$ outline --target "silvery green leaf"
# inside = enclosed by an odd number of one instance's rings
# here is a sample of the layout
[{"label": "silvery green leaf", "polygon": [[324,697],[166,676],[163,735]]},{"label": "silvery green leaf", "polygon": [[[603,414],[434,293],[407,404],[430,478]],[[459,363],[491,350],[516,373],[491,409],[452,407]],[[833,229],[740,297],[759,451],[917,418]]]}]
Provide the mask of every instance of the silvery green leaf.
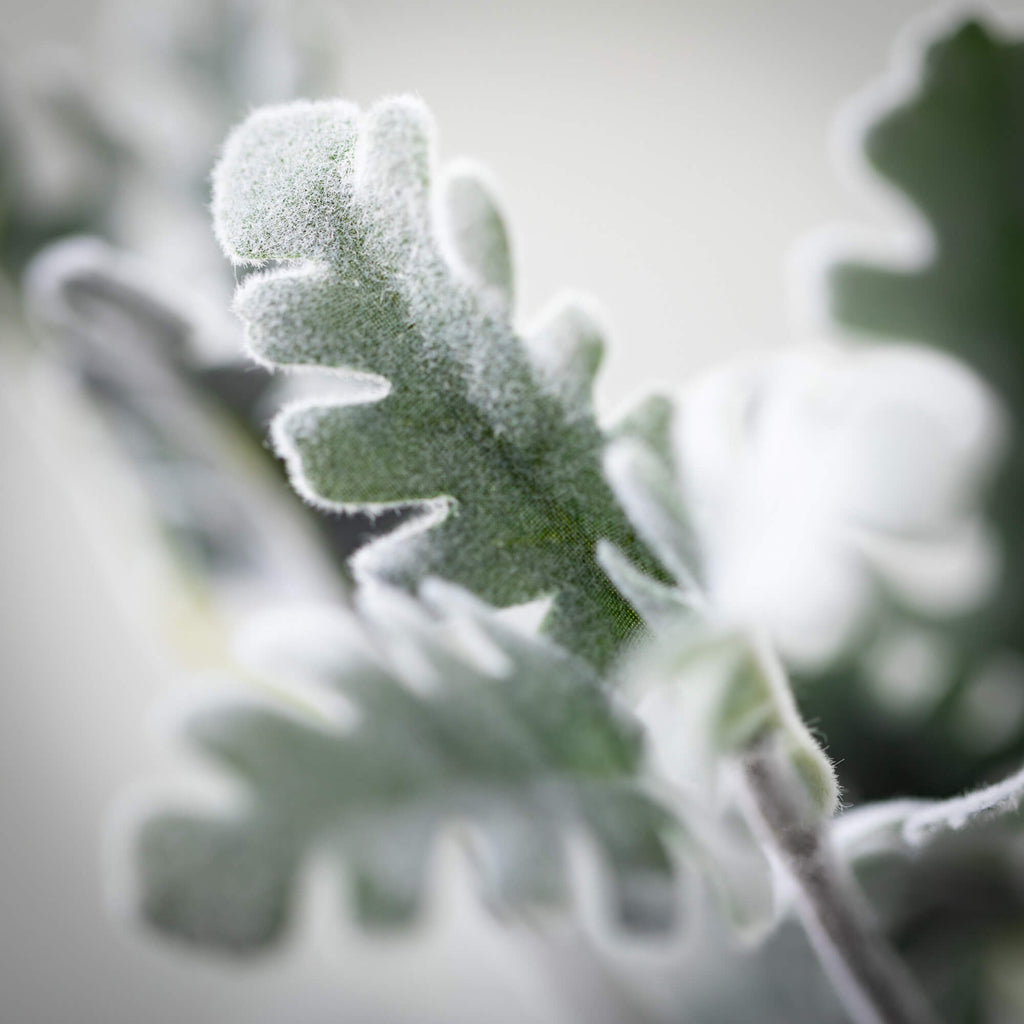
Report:
[{"label": "silvery green leaf", "polygon": [[[348,879],[355,914],[367,926],[403,926],[420,911],[433,841],[439,829],[460,822],[468,829],[485,896],[495,907],[513,911],[563,907],[570,898],[564,847],[567,834],[583,831],[603,862],[609,915],[630,929],[663,929],[673,917],[675,897],[668,812],[646,793],[641,777],[642,745],[638,725],[613,702],[587,664],[546,642],[519,632],[465,592],[434,583],[423,591],[427,608],[401,593],[373,586],[363,592],[359,618],[340,612],[314,628],[302,615],[290,626],[258,630],[257,663],[319,680],[322,710],[238,700],[199,709],[184,722],[185,736],[200,754],[239,783],[240,797],[220,813],[159,810],[138,824],[135,850],[138,910],[151,925],[178,939],[239,951],[270,945],[282,934],[301,867],[314,851],[340,864]],[[332,695],[342,713],[327,714]]]},{"label": "silvery green leaf", "polygon": [[265,452],[261,437],[277,383],[244,361],[210,363],[201,354],[204,333],[216,329],[200,316],[186,291],[161,278],[144,263],[94,238],[71,238],[45,248],[30,264],[25,277],[26,308],[59,363],[70,370],[100,414],[151,498],[150,506],[174,552],[225,597],[239,597],[250,605],[258,593],[279,602],[285,593],[325,595],[336,592],[338,574],[360,535],[369,528],[364,518],[343,520],[314,515],[297,502]]},{"label": "silvery green leaf", "polygon": [[511,273],[500,212],[480,178],[454,177],[440,199],[434,196],[433,126],[420,102],[402,97],[382,102],[364,113],[348,103],[299,103],[257,111],[230,136],[214,176],[214,218],[219,239],[235,263],[293,262],[247,278],[235,299],[255,358],[279,365],[320,367],[378,382],[360,401],[304,404],[283,410],[273,434],[299,492],[322,507],[378,510],[415,505],[420,518],[359,552],[353,563],[356,574],[410,587],[429,574],[451,579],[501,606],[552,596],[546,633],[602,666],[640,626],[637,614],[608,581],[594,559],[596,541],[607,538],[647,572],[658,574],[603,481],[600,462],[604,439],[591,416],[589,387],[601,350],[600,331],[591,313],[576,302],[562,303],[524,340],[510,321]]}]

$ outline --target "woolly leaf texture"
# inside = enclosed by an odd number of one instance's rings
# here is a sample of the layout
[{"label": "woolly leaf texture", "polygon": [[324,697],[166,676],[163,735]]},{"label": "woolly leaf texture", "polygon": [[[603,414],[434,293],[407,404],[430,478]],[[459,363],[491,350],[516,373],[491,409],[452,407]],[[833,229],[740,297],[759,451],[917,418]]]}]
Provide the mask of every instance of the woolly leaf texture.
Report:
[{"label": "woolly leaf texture", "polygon": [[244,281],[235,299],[255,358],[277,366],[330,368],[354,386],[349,397],[286,408],[275,422],[274,437],[301,494],[326,508],[376,510],[413,505],[418,516],[359,551],[352,562],[357,578],[373,577],[408,589],[431,574],[459,583],[499,607],[550,596],[545,633],[602,667],[638,629],[639,617],[594,561],[596,541],[607,538],[649,571],[656,571],[603,480],[600,460],[604,439],[591,411],[590,390],[603,345],[601,329],[586,303],[572,297],[556,303],[525,338],[512,327],[512,264],[503,219],[484,176],[465,162],[442,174],[437,188],[431,121],[418,100],[385,99],[364,114],[346,102],[296,103],[257,111],[230,136],[214,176],[214,220],[220,242],[235,263],[280,262]]},{"label": "woolly leaf texture", "polygon": [[418,602],[396,590],[372,585],[361,592],[359,613],[300,618],[259,630],[258,663],[319,687],[318,712],[246,700],[205,707],[187,718],[184,728],[191,745],[242,784],[233,807],[205,813],[160,809],[140,825],[136,845],[139,911],[159,930],[183,940],[243,953],[272,943],[284,930],[297,877],[312,850],[346,865],[353,912],[366,926],[401,926],[417,914],[433,839],[439,828],[459,821],[470,834],[484,893],[497,907],[519,911],[556,907],[569,899],[564,842],[572,830],[587,834],[603,865],[612,916],[634,929],[664,928],[673,916],[673,869],[665,837],[670,819],[639,783],[642,747],[638,725],[612,702],[587,664],[544,640],[522,633],[459,588],[427,582]]}]

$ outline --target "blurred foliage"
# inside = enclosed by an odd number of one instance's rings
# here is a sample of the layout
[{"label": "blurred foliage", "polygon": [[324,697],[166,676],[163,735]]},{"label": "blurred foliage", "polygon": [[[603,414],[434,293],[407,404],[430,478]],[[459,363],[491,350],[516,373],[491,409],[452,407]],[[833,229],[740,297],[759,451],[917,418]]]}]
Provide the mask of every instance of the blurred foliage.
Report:
[{"label": "blurred foliage", "polygon": [[72,238],[46,247],[29,263],[23,296],[32,321],[45,337],[47,353],[53,353],[91,399],[150,497],[150,510],[172,548],[194,576],[215,590],[222,584],[270,602],[303,592],[303,583],[327,572],[347,580],[347,561],[369,525],[356,517],[324,516],[298,503],[264,442],[269,414],[280,399],[281,381],[241,359],[211,361],[202,357],[204,334],[221,326],[196,316],[177,283],[162,281],[155,269],[94,238]]},{"label": "blurred foliage", "polygon": [[[887,101],[863,140],[869,166],[903,194],[926,219],[934,250],[922,267],[909,269],[845,260],[830,268],[831,313],[840,325],[867,334],[931,344],[967,362],[993,387],[1014,420],[1024,399],[1024,44],[1006,40],[978,21],[969,21],[930,43],[922,57],[920,82],[910,95]],[[863,640],[856,655],[819,678],[797,685],[804,714],[821,729],[851,799],[858,801],[902,795],[945,796],[1005,773],[1024,760],[1024,477],[1024,444],[1016,421],[1013,440],[991,492],[988,510],[1004,562],[996,594],[973,614],[939,622],[916,616],[894,599]],[[865,660],[858,654],[896,625],[937,638],[945,690],[919,714],[898,715],[874,697]],[[979,703],[986,703],[995,719],[991,740],[970,734],[968,724]]]},{"label": "blurred foliage", "polygon": [[[512,260],[501,214],[476,170],[456,167],[430,196],[429,127],[419,105],[390,101],[361,116],[345,104],[301,104],[253,117],[234,136],[219,174],[218,230],[239,263],[266,263],[239,292],[251,350],[264,365],[352,370],[389,381],[388,396],[308,395],[279,422],[277,440],[303,490],[336,514],[300,510],[264,447],[268,410],[297,395],[293,382],[221,355],[188,288],[156,288],[145,267],[97,240],[49,241],[88,230],[122,245],[186,222],[206,233],[207,165],[224,130],[249,106],[318,90],[332,72],[316,4],[222,2],[190,8],[166,27],[125,15],[113,37],[131,57],[97,90],[72,74],[0,82],[0,270],[13,285],[26,270],[30,314],[110,425],[175,550],[215,587],[232,578],[273,598],[302,560],[343,581],[348,557],[372,531],[391,536],[363,551],[361,567],[420,593],[421,602],[378,586],[329,638],[284,632],[279,663],[265,644],[256,671],[313,678],[278,703],[235,702],[194,712],[184,726],[189,742],[239,784],[234,801],[211,812],[153,810],[139,831],[140,911],[174,937],[243,952],[280,936],[303,865],[314,852],[345,862],[355,914],[367,925],[402,925],[417,915],[434,833],[461,821],[491,906],[534,911],[568,903],[565,834],[580,827],[600,854],[618,920],[637,928],[665,928],[675,907],[674,842],[694,858],[741,926],[764,916],[763,864],[711,809],[650,795],[651,752],[670,754],[682,735],[671,718],[633,720],[598,673],[642,631],[694,611],[701,583],[668,457],[668,406],[653,399],[605,435],[593,420],[589,389],[601,357],[601,333],[584,305],[564,303],[522,340],[512,329]],[[845,259],[830,268],[829,294],[835,322],[862,335],[930,344],[968,363],[995,389],[1012,420],[1024,402],[1024,47],[971,20],[928,43],[914,90],[886,100],[864,141],[868,163],[926,218],[935,250],[915,269]],[[802,715],[824,736],[852,804],[899,795],[946,796],[1019,767],[1024,753],[1024,445],[1016,433],[990,492],[988,509],[1005,565],[994,596],[970,615],[929,616],[889,590],[842,661],[797,681]],[[883,924],[950,1022],[1010,1021],[1020,1009],[1021,991],[1009,982],[1024,940],[1021,817],[1014,787],[953,805],[885,804],[840,819],[837,837]],[[680,975],[679,1020],[827,1022],[844,1020],[803,933],[787,920],[756,949],[738,950],[718,908],[710,910]],[[690,687],[695,721],[779,728],[792,706],[741,673],[728,686]],[[548,597],[548,632],[575,654],[526,635],[458,589],[419,582],[438,572],[501,605]],[[940,688],[902,706],[880,697],[878,650],[910,651],[905,683],[938,667]],[[150,116],[161,91],[183,117],[184,146]],[[171,230],[165,239],[182,263],[206,271],[202,252]],[[315,537],[308,547],[280,544],[292,520]],[[434,519],[398,529],[411,504]],[[819,752],[792,715],[802,753]],[[338,517],[337,506],[368,508],[369,516]],[[299,256],[320,261],[302,268],[276,265]],[[228,280],[215,270],[207,299]],[[958,828],[979,809],[986,821]]]},{"label": "blurred foliage", "polygon": [[[829,268],[830,311],[836,322],[866,339],[905,340],[932,345],[968,363],[993,387],[1011,421],[1011,440],[989,492],[988,512],[1003,562],[994,594],[970,614],[936,619],[909,608],[895,594],[878,610],[852,653],[821,675],[796,681],[802,711],[825,738],[850,801],[860,803],[904,795],[946,797],[1017,769],[1024,758],[1024,453],[1018,418],[1024,393],[1024,46],[971,19],[928,41],[914,89],[886,93],[863,140],[868,166],[902,194],[926,220],[932,249],[921,265],[912,267],[844,258]],[[945,831],[913,843],[901,832],[906,816],[898,809],[888,836],[847,852],[881,921],[950,1022],[1019,1020],[1021,990],[1012,983],[1024,930],[1020,875],[1024,852],[1016,792],[1004,801],[1009,814],[961,831]],[[903,678],[891,681],[913,694],[915,673],[938,675],[940,686],[916,705],[879,699],[878,666],[869,655],[888,642],[935,656],[903,661]],[[865,805],[863,813],[884,816],[887,805]]]},{"label": "blurred foliage", "polygon": [[30,258],[46,243],[69,234],[110,230],[124,173],[134,158],[114,133],[83,86],[81,69],[54,64],[50,69],[31,77],[7,65],[0,72],[0,270],[16,283]]},{"label": "blurred foliage", "polygon": [[211,279],[207,286],[219,301],[226,298],[227,276],[208,232],[209,171],[227,128],[254,106],[302,95],[333,94],[339,86],[339,13],[315,0],[214,0],[156,5],[115,2],[105,5],[93,38],[86,40],[80,52],[49,51],[18,60],[7,54],[0,72],[0,269],[16,282],[28,261],[45,243],[70,234],[96,234],[146,255],[159,255],[168,269],[202,285],[196,266]]},{"label": "blurred foliage", "polygon": [[[336,13],[315,3],[219,0],[141,9],[131,4],[111,4],[91,45],[92,63],[73,61],[70,54],[52,53],[35,62],[6,61],[0,72],[0,272],[14,289],[26,274],[25,301],[32,329],[21,323],[19,310],[6,309],[5,345],[23,338],[45,341],[45,358],[70,372],[102,416],[150,498],[150,510],[193,580],[225,596],[225,586],[240,594],[243,579],[268,600],[299,592],[303,565],[321,559],[320,575],[333,573],[344,590],[349,578],[347,558],[374,531],[402,521],[399,511],[373,521],[359,514],[325,516],[305,508],[284,482],[284,471],[264,445],[270,414],[290,390],[288,383],[241,358],[237,324],[221,313],[229,281],[208,226],[209,170],[217,147],[232,121],[255,103],[334,88],[338,73]],[[324,549],[315,552],[300,540],[303,531],[319,534]],[[152,253],[148,261],[104,242]],[[175,112],[154,120],[155,107]],[[275,533],[291,535],[290,549]]]},{"label": "blurred foliage", "polygon": [[572,896],[564,847],[568,833],[581,828],[592,840],[610,881],[607,913],[629,929],[660,930],[673,918],[674,871],[666,839],[671,817],[644,793],[642,731],[623,709],[617,709],[590,666],[551,645],[502,623],[493,611],[456,588],[435,584],[421,592],[421,603],[386,588],[362,591],[359,618],[340,618],[319,630],[299,618],[278,634],[277,652],[263,650],[260,663],[304,675],[345,700],[342,719],[249,702],[203,707],[186,722],[186,736],[201,753],[242,780],[248,798],[217,816],[158,811],[140,825],[137,850],[141,911],[151,923],[174,938],[243,952],[276,941],[288,917],[296,877],[312,849],[344,863],[351,882],[353,911],[369,927],[405,925],[418,913],[438,830],[446,826],[469,830],[489,901],[504,912],[564,906]]},{"label": "blurred foliage", "polygon": [[402,97],[381,101],[363,113],[347,102],[298,103],[259,110],[232,132],[214,174],[214,224],[226,253],[237,265],[287,259],[288,265],[249,277],[234,300],[254,355],[275,365],[331,367],[353,393],[286,407],[274,422],[274,440],[300,493],[328,509],[379,511],[415,504],[417,517],[360,550],[353,560],[354,573],[409,588],[431,574],[459,583],[498,607],[550,597],[544,630],[552,638],[603,669],[642,628],[636,611],[619,595],[595,560],[596,542],[607,537],[655,573],[649,556],[618,507],[601,471],[604,437],[591,408],[591,386],[604,347],[600,329],[584,305],[567,299],[522,338],[513,327],[511,266],[502,216],[479,176],[441,171],[434,166],[432,120],[418,99]]}]

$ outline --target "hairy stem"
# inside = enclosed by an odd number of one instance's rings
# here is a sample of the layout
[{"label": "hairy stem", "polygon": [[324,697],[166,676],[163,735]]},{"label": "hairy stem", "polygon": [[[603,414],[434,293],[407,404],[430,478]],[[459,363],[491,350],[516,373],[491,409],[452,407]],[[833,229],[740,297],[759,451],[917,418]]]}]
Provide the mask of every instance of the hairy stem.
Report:
[{"label": "hairy stem", "polygon": [[772,735],[757,742],[743,755],[742,768],[754,808],[755,823],[788,872],[798,892],[797,907],[806,932],[843,1005],[854,1024],[939,1024],[939,1020],[902,960],[873,923],[870,912],[853,881],[834,856],[825,823],[817,811],[811,808],[789,759],[784,757]]}]

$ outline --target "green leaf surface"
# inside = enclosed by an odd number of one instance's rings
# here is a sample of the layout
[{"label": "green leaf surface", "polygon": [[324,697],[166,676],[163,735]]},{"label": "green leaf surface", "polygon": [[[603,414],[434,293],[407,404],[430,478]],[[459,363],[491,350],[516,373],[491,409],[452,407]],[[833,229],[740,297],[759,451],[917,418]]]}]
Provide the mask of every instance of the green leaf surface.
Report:
[{"label": "green leaf surface", "polygon": [[[925,42],[909,90],[905,66],[900,69],[901,92],[888,88],[862,141],[868,166],[907,199],[923,219],[931,238],[930,254],[915,267],[854,259],[851,253],[828,268],[830,310],[837,323],[867,336],[913,340],[933,345],[965,361],[991,385],[1014,420],[1024,405],[1024,102],[1024,43],[1007,39],[980,21],[968,20]],[[1015,437],[991,492],[987,511],[997,536],[1003,563],[997,593],[978,612],[941,626],[944,673],[943,689],[927,714],[900,720],[872,702],[864,666],[857,660],[806,686],[801,698],[806,713],[820,722],[855,797],[875,798],[899,794],[947,795],[1003,773],[1024,755],[1024,581],[1024,451],[1018,421]],[[984,708],[998,709],[987,734],[970,726]]]},{"label": "green leaf surface", "polygon": [[670,819],[639,782],[643,748],[638,725],[612,703],[587,665],[550,644],[518,632],[460,589],[433,583],[422,592],[431,611],[397,591],[372,586],[361,595],[361,617],[343,616],[312,626],[309,617],[297,619],[298,630],[262,631],[259,663],[279,670],[290,663],[293,678],[317,679],[325,708],[332,698],[343,713],[333,716],[245,700],[204,708],[185,721],[188,742],[241,785],[242,798],[218,813],[160,810],[139,824],[135,843],[140,911],[149,923],[177,939],[242,952],[268,945],[282,935],[300,868],[314,850],[345,866],[355,915],[367,926],[405,925],[419,912],[433,840],[439,829],[459,822],[471,840],[485,896],[498,907],[515,910],[559,907],[570,898],[563,845],[569,833],[587,834],[604,867],[611,913],[622,925],[639,929],[664,929],[674,914],[673,866],[666,842]]},{"label": "green leaf surface", "polygon": [[403,98],[383,101],[363,114],[347,102],[299,103],[257,111],[230,136],[214,176],[214,218],[221,243],[234,262],[297,261],[249,277],[235,301],[255,357],[277,365],[327,368],[377,384],[346,401],[285,409],[273,431],[299,492],[324,507],[378,510],[418,503],[421,518],[361,551],[352,563],[356,573],[410,588],[429,574],[451,579],[500,607],[549,595],[553,600],[546,633],[601,667],[639,627],[638,614],[613,587],[595,561],[596,542],[606,538],[649,571],[656,571],[603,481],[600,458],[604,440],[591,411],[590,388],[602,348],[601,329],[585,304],[573,299],[558,303],[525,338],[511,324],[512,264],[503,219],[484,179],[463,163],[448,173],[434,196],[433,128],[420,102]]}]

